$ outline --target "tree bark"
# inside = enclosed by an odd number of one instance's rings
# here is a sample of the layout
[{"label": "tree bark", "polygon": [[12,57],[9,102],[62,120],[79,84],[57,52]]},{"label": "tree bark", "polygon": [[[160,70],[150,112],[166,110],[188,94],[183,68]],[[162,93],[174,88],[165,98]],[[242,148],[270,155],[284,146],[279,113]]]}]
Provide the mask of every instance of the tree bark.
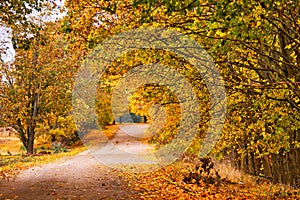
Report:
[{"label": "tree bark", "polygon": [[34,152],[34,139],[35,131],[35,127],[31,125],[28,129],[28,133],[27,148],[27,154],[33,154]]},{"label": "tree bark", "polygon": [[32,115],[30,124],[28,128],[28,135],[27,153],[29,154],[33,154],[34,152],[34,142],[35,132],[36,122],[38,114],[39,95],[37,92],[34,96],[34,98],[32,104]]}]

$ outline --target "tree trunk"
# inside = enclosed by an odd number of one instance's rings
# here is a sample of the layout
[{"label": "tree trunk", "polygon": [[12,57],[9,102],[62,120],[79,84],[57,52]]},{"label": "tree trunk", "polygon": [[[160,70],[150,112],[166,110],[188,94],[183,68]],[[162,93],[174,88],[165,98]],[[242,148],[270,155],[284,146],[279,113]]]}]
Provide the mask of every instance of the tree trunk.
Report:
[{"label": "tree trunk", "polygon": [[28,134],[27,141],[28,139],[27,149],[27,153],[29,154],[33,154],[34,152],[34,144],[35,130],[36,122],[38,114],[38,108],[39,98],[39,94],[36,93],[34,96],[34,100],[32,104],[32,115],[30,124],[28,128]]},{"label": "tree trunk", "polygon": [[[248,153],[244,155],[235,154],[235,160],[238,165],[239,169],[254,175],[258,175],[262,172],[267,178],[271,178],[275,182],[279,183],[288,184],[296,188],[300,188],[300,171],[299,167],[300,163],[300,149],[294,145],[296,142],[300,142],[300,131],[296,130],[295,131],[289,130],[290,142],[290,151],[287,152],[283,149],[280,150],[278,154],[272,154],[256,159],[253,153]],[[261,165],[263,166],[263,170],[260,170]]]},{"label": "tree trunk", "polygon": [[27,125],[27,129],[25,130],[22,128],[24,127],[20,119],[17,120],[17,124],[18,125],[14,126],[19,133],[19,136],[22,142],[26,149],[28,155],[29,154],[33,154],[34,152],[34,146],[35,132],[36,122],[38,114],[38,108],[39,98],[39,94],[35,94],[32,103],[32,109],[31,120],[25,125]]},{"label": "tree trunk", "polygon": [[26,151],[27,149],[27,154],[33,154],[34,152],[34,140],[35,132],[35,128],[32,124],[30,127],[29,125],[28,131],[27,146]]}]

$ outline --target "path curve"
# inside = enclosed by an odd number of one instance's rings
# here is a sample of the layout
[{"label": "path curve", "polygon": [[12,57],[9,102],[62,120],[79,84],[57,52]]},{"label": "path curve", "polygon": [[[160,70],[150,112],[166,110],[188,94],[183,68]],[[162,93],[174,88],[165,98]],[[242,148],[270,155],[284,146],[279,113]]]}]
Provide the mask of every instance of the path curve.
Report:
[{"label": "path curve", "polygon": [[[154,148],[141,141],[139,136],[149,127],[145,124],[138,125],[122,125],[113,139],[108,142],[105,146],[98,149],[88,150],[81,153],[75,156],[61,159],[55,162],[31,168],[20,173],[15,180],[7,182],[0,182],[0,199],[17,199],[24,200],[41,199],[45,200],[60,199],[138,199],[137,191],[130,188],[127,183],[121,172],[115,169],[113,165],[127,162],[133,164],[146,163],[141,156]],[[129,158],[125,156],[129,152],[134,153],[135,157]],[[103,164],[103,160],[105,164],[110,164],[110,166]],[[126,134],[130,130],[130,135]],[[102,159],[102,163],[98,161]]]}]

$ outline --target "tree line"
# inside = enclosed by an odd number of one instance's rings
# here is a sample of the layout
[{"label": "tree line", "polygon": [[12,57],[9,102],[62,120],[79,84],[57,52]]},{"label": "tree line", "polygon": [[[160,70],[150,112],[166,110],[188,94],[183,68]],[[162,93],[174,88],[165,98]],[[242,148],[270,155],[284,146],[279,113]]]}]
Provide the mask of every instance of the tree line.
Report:
[{"label": "tree line", "polygon": [[[44,133],[62,126],[61,124],[71,119],[71,95],[74,74],[88,53],[100,43],[111,36],[124,31],[144,26],[149,26],[173,29],[191,37],[201,45],[213,58],[224,80],[227,96],[227,115],[222,134],[212,153],[217,156],[233,159],[240,168],[256,175],[260,174],[277,181],[299,186],[300,172],[297,167],[300,163],[299,112],[300,108],[299,91],[300,33],[299,2],[290,0],[266,0],[258,1],[236,0],[229,1],[199,0],[172,1],[168,0],[128,0],[122,1],[66,0],[67,15],[60,21],[39,26],[23,18],[27,13],[44,5],[42,0],[40,4],[27,0],[27,4],[16,1],[15,3],[3,3],[1,18],[2,22],[13,30],[13,40],[16,51],[15,63],[9,64],[2,62],[0,71],[5,77],[5,81],[1,81],[0,105],[3,123],[15,127],[28,152],[32,151],[34,138],[37,131]],[[199,102],[202,119],[199,123],[198,134],[187,152],[197,154],[209,123],[211,104],[206,84],[189,62],[175,54],[155,49],[144,49],[127,53],[113,62],[100,79],[97,91],[98,120],[99,124],[110,124],[113,120],[109,100],[119,78],[138,64],[158,63],[170,66],[187,78],[196,92]],[[178,99],[166,88],[155,85],[149,85],[137,90],[131,98],[130,111],[149,117],[149,110],[153,104],[163,105],[167,115],[166,123],[161,131],[152,138],[152,142],[161,145],[168,144],[175,136],[179,126],[180,110]],[[281,173],[280,166],[284,166],[286,173]],[[60,131],[60,135],[66,132]]]}]

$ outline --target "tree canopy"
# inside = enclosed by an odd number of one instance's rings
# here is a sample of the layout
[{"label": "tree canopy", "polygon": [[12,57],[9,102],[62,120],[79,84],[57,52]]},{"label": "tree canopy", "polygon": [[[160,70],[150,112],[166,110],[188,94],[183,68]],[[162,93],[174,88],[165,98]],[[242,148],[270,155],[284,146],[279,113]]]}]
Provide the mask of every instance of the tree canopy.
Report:
[{"label": "tree canopy", "polygon": [[[259,1],[237,0],[228,1],[222,0],[186,0],[182,1],[160,0],[114,0],[110,1],[82,0],[66,0],[67,15],[58,23],[35,24],[25,17],[35,10],[41,10],[42,6],[49,5],[49,1],[28,1],[2,1],[0,18],[4,25],[13,29],[13,43],[16,50],[16,61],[12,64],[2,62],[0,70],[5,77],[1,82],[0,104],[4,122],[13,126],[18,130],[21,139],[29,152],[33,150],[33,141],[36,131],[44,131],[56,127],[55,123],[71,124],[72,131],[76,129],[69,115],[72,109],[71,102],[72,80],[80,65],[98,45],[112,36],[137,28],[146,27],[159,27],[177,31],[191,38],[203,47],[213,59],[219,72],[223,78],[227,96],[227,116],[222,135],[212,153],[221,156],[233,156],[241,163],[250,163],[258,160],[258,164],[248,165],[248,172],[255,168],[255,174],[265,169],[264,173],[274,175],[285,155],[294,157],[295,163],[288,164],[290,171],[296,170],[300,145],[299,132],[300,88],[299,58],[300,60],[300,13],[298,0],[265,0]],[[193,154],[198,154],[209,126],[215,104],[211,99],[212,94],[208,90],[205,79],[187,59],[173,52],[152,48],[141,48],[123,54],[112,62],[99,79],[96,104],[98,119],[98,124],[102,126],[113,123],[115,117],[112,111],[111,100],[120,80],[135,68],[152,64],[169,67],[183,76],[192,86],[197,97],[201,119],[197,128],[197,134],[188,151]],[[128,110],[149,118],[149,123],[156,122],[160,130],[151,140],[160,147],[171,143],[178,131],[182,114],[180,99],[169,88],[156,84],[148,84],[137,89],[130,98]],[[161,67],[161,73],[166,72],[166,68]],[[297,181],[294,177],[289,176],[290,180]],[[63,134],[61,130],[53,132]],[[60,125],[63,130],[67,125]],[[65,40],[69,43],[64,45]]]},{"label": "tree canopy", "polygon": [[[77,36],[76,45],[87,52],[113,34],[139,27],[150,26],[174,29],[193,38],[211,55],[224,79],[227,92],[227,118],[221,139],[215,149],[219,155],[233,153],[241,160],[250,154],[254,159],[263,158],[268,162],[279,154],[281,155],[299,149],[299,138],[294,135],[298,135],[300,102],[299,97],[299,30],[300,26],[298,1],[282,0],[249,1],[243,0],[226,1],[202,0],[198,1],[192,0],[181,1],[159,0],[153,0],[100,1],[86,0],[84,1],[65,1],[69,12],[64,24],[68,31],[70,39]],[[207,111],[205,116],[209,119],[210,104],[207,91],[205,92],[205,87],[198,76],[193,77],[193,70],[189,68],[180,68],[189,64],[189,63],[171,54],[154,50],[140,50],[144,53],[134,53],[125,55],[129,60],[122,58],[115,62],[105,77],[111,80],[108,85],[111,91],[115,81],[138,63],[141,64],[157,62],[173,66],[177,70],[181,71],[194,86],[203,107],[202,111]],[[163,88],[151,85],[138,90],[131,99],[131,110],[138,113],[147,115],[148,110],[154,104],[171,98],[175,109],[178,104],[172,95]],[[172,110],[172,115],[160,133],[153,138],[156,142],[164,144],[172,138],[167,135],[176,133],[178,119],[177,112]],[[199,135],[191,149],[192,153],[200,146],[207,120],[199,121]],[[146,104],[144,112],[139,106],[133,105]],[[101,23],[97,23],[101,19]]]}]

